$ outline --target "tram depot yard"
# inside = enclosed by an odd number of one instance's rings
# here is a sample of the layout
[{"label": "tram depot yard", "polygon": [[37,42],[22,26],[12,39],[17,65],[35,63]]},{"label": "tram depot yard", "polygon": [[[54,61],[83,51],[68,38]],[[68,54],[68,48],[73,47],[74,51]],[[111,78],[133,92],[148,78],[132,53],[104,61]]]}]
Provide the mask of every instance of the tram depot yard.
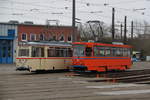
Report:
[{"label": "tram depot yard", "polygon": [[27,71],[15,71],[15,65],[11,64],[10,65],[6,64],[1,64],[0,67],[0,100],[149,100],[150,98],[150,63],[148,62],[134,62],[132,68],[124,72],[112,72],[95,74],[87,73],[83,73],[61,72],[39,73],[37,74],[35,73],[31,73]]}]

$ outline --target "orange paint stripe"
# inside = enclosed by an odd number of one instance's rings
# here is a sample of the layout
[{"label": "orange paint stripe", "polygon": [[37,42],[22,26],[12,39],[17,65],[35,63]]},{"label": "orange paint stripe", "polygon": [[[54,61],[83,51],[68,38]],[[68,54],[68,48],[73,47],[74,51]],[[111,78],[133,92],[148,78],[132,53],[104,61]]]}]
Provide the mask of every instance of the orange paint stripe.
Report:
[{"label": "orange paint stripe", "polygon": [[71,57],[50,57],[48,58],[15,58],[18,59],[71,59]]},{"label": "orange paint stripe", "polygon": [[107,57],[103,56],[105,57],[71,57],[74,58],[129,58],[130,60],[130,57]]}]

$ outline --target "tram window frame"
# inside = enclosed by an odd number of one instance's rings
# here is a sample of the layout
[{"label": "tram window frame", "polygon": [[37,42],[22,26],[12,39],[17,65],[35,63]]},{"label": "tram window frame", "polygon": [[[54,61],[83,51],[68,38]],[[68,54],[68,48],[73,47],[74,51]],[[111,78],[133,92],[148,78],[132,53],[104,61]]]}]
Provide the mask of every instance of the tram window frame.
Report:
[{"label": "tram window frame", "polygon": [[29,57],[29,49],[23,48],[25,49],[20,48],[22,49],[19,49],[18,56],[21,57]]},{"label": "tram window frame", "polygon": [[[32,47],[32,52],[31,52],[32,54],[31,55],[32,55],[32,57],[45,57],[45,53],[44,50],[45,48],[44,47]],[[35,49],[35,50],[34,49]],[[34,50],[34,51],[33,51]]]}]

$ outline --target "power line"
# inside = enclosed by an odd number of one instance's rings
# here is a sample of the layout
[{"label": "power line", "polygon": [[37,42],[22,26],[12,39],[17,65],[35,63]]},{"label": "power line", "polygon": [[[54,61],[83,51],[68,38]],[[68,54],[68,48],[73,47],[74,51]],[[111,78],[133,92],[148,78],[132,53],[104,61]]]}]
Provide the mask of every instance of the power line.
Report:
[{"label": "power line", "polygon": [[122,1],[114,3],[111,3],[111,5],[124,4],[126,4],[138,2],[138,0],[131,0],[129,1]]},{"label": "power line", "polygon": [[[54,14],[52,15],[57,14],[62,14],[62,16],[67,16],[65,17],[72,18],[69,16],[64,15],[68,13],[69,13],[70,15],[71,11],[67,11],[66,13],[66,11],[62,12],[52,12],[44,11],[46,12],[42,11],[38,10],[39,11],[31,11],[31,8],[30,10],[28,9],[12,8],[13,7],[0,7],[1,8],[6,9],[10,9],[11,10],[12,9],[19,10],[23,11],[22,10],[29,12],[27,13],[21,13],[24,14]],[[111,18],[111,16],[109,17],[110,16],[98,15],[95,14],[100,14],[104,12],[100,11],[87,11],[77,10],[78,13],[88,13],[96,15],[94,16],[99,16],[107,18]],[[14,14],[13,14],[11,15],[16,15]],[[5,15],[6,15],[6,14],[5,13]],[[147,16],[148,16],[148,15],[147,14]]]},{"label": "power line", "polygon": [[[25,9],[10,7],[0,7],[0,8],[14,10],[26,11],[27,13],[20,13],[20,15],[21,17],[21,14],[27,15],[30,14],[49,14],[56,15],[60,16],[60,15],[67,18],[71,18],[71,16],[67,16],[66,14],[70,14],[71,15],[70,7],[69,6],[66,10],[65,7],[67,6],[61,7],[54,7],[46,5],[37,4],[29,3],[15,1],[11,1],[14,3],[26,5],[31,5],[39,8],[37,9],[39,10],[35,11],[36,8],[29,9]],[[111,19],[111,16],[100,15],[96,15],[99,14],[104,13],[104,11],[100,11],[92,10],[94,11],[90,10],[92,11],[77,10],[78,13],[84,14],[88,13],[86,14],[94,14],[92,15],[97,16],[105,18]],[[102,4],[93,3],[89,3],[90,6],[101,6],[111,8],[114,6],[109,5],[105,6],[102,2]],[[130,11],[130,12],[132,11],[133,13],[133,9],[127,9],[125,8],[113,7],[117,9],[115,10],[118,11],[118,9],[126,11]],[[54,9],[52,10],[56,9],[60,10],[64,10],[66,11],[55,12],[51,12],[53,11],[49,9]],[[77,1],[77,3],[81,3],[81,2],[87,6],[87,4],[88,2],[81,1]],[[12,13],[8,15],[10,15],[19,16],[19,15],[18,11],[17,13]],[[41,9],[38,7],[43,7],[46,9]],[[53,0],[53,2],[56,2],[56,0]],[[3,15],[6,15],[6,13],[3,13]],[[47,10],[45,11],[40,11],[42,10]],[[146,15],[144,15],[148,17],[150,16]],[[73,0],[69,0],[69,2],[71,1]],[[127,0],[126,3],[128,2]],[[140,11],[135,11],[138,12]],[[65,1],[67,0],[63,0]]]},{"label": "power line", "polygon": [[[109,6],[107,7],[115,8],[127,11],[133,11],[133,9],[120,8],[118,7]],[[37,5],[29,3],[17,2],[17,3],[22,4],[27,4],[36,6],[40,7],[39,6],[41,7],[42,5],[39,5],[35,4]],[[65,9],[65,7],[57,8],[59,7],[51,7],[49,8],[58,9]],[[91,11],[90,13],[97,12],[95,11]],[[87,11],[79,11],[81,12],[85,12]],[[43,9],[38,9],[41,10],[45,10]],[[49,9],[44,9],[47,10],[51,10]],[[15,2],[16,3],[16,1],[12,1]],[[46,6],[42,6],[44,7],[46,7]],[[24,9],[19,9],[22,10]],[[49,7],[48,5],[47,7]],[[15,9],[14,7],[13,9]],[[32,10],[31,8],[30,10]],[[18,9],[18,8],[17,7],[17,9]],[[87,13],[88,13],[89,12],[87,12]]]},{"label": "power line", "polygon": [[[21,2],[15,1],[11,1],[11,3],[20,4],[25,5],[29,5],[39,7],[44,7],[45,8],[46,7],[54,9],[65,9],[61,7],[57,8],[59,7],[54,7],[47,5],[43,5],[30,3]],[[5,2],[6,2],[6,1],[5,0]]]}]

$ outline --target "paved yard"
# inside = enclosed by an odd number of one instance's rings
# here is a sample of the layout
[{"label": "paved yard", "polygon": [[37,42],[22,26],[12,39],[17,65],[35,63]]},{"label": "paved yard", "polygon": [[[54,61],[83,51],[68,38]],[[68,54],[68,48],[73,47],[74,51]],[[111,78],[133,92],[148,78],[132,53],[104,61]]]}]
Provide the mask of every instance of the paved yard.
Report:
[{"label": "paved yard", "polygon": [[[1,63],[0,68],[0,100],[149,100],[150,96],[150,85],[142,84],[119,83],[99,82],[89,82],[86,80],[94,80],[98,78],[94,78],[77,76],[68,76],[69,72],[65,73],[66,72],[60,73],[54,73],[36,74],[27,72],[23,72],[15,71],[15,65],[2,65]],[[135,70],[140,69],[138,70],[145,69],[150,69],[150,62],[137,62],[136,64],[135,62],[131,70]]]}]

